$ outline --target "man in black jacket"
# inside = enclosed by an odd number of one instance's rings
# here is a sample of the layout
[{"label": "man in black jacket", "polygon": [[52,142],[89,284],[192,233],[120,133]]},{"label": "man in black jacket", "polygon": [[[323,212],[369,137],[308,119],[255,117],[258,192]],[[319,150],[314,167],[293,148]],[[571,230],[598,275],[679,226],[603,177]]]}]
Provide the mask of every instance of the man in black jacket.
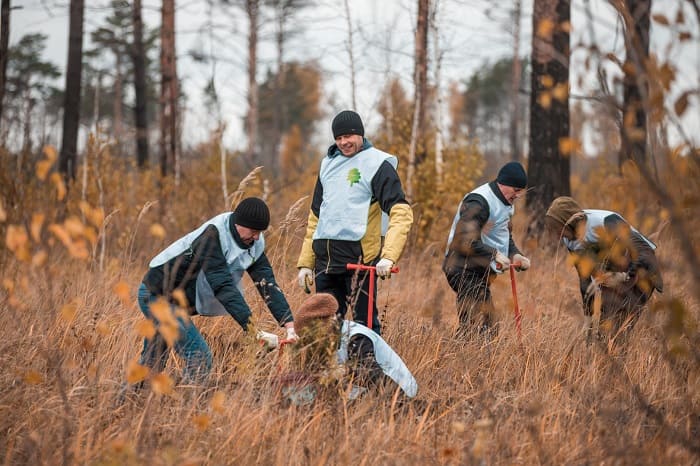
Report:
[{"label": "man in black jacket", "polygon": [[[246,198],[240,202],[234,212],[226,212],[211,219],[195,230],[175,241],[153,259],[138,291],[138,302],[143,314],[154,322],[156,330],[154,337],[145,339],[140,363],[155,372],[163,371],[171,346],[184,361],[184,381],[202,382],[211,370],[212,356],[209,347],[191,320],[190,315],[214,316],[231,315],[244,330],[248,330],[251,312],[244,298],[241,283],[243,273],[247,272],[276,320],[287,329],[287,339],[296,339],[291,310],[283,293],[276,282],[270,262],[266,256],[263,232],[269,227],[270,213],[265,202],[257,198]],[[257,338],[267,341],[277,339],[276,335],[265,332],[258,332]]]},{"label": "man in black jacket", "polygon": [[476,329],[483,332],[493,330],[494,310],[491,295],[490,284],[498,274],[508,270],[512,261],[517,264],[518,270],[527,270],[530,266],[530,260],[521,253],[514,242],[511,233],[511,218],[514,213],[513,202],[524,193],[527,185],[527,176],[523,167],[517,162],[509,162],[500,169],[496,179],[473,190],[464,197],[459,206],[450,231],[443,266],[443,270],[450,286],[457,294],[457,304],[461,333],[469,332]]}]

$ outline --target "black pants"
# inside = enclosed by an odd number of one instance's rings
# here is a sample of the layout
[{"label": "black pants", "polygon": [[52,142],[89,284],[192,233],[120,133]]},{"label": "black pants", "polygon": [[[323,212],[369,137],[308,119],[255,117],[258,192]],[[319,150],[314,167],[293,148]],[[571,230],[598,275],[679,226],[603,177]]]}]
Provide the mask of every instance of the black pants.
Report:
[{"label": "black pants", "polygon": [[465,331],[477,330],[482,331],[487,330],[493,326],[495,319],[490,284],[495,278],[495,274],[488,268],[480,268],[466,269],[456,273],[446,273],[446,277],[450,286],[457,294],[456,304],[460,323],[460,330]]},{"label": "black pants", "polygon": [[369,327],[379,335],[381,330],[376,303],[377,277],[375,276],[372,317],[372,325],[367,325],[367,314],[369,298],[369,284],[370,278],[369,273],[361,271],[357,273],[327,274],[321,271],[317,271],[315,280],[316,286],[316,292],[324,292],[333,294],[338,302],[339,306],[337,313],[339,321],[344,320],[349,306],[352,310],[352,320],[353,320]]}]

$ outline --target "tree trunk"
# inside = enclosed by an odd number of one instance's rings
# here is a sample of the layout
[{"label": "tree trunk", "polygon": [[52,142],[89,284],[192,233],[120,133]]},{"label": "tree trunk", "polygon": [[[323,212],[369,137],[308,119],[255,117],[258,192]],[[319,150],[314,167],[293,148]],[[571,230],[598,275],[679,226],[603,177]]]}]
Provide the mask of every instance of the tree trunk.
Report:
[{"label": "tree trunk", "polygon": [[355,65],[353,41],[352,19],[351,18],[348,0],[344,0],[344,5],[348,30],[347,38],[347,46],[350,69],[351,89],[351,101],[352,109],[357,110],[356,89],[356,78]]},{"label": "tree trunk", "polygon": [[414,76],[414,112],[410,145],[408,171],[406,184],[408,198],[413,195],[413,178],[418,167],[425,157],[424,149],[418,151],[418,142],[422,140],[424,132],[424,125],[425,103],[427,91],[427,52],[428,30],[429,0],[418,0],[417,25],[415,39]]},{"label": "tree trunk", "polygon": [[123,144],[122,137],[123,117],[122,113],[123,95],[122,57],[120,53],[115,54],[116,61],[115,68],[114,89],[113,116],[114,120],[113,125],[113,133],[116,144],[117,155],[121,156]]},{"label": "tree trunk", "polygon": [[259,20],[259,0],[246,0],[246,12],[248,16],[249,23],[248,44],[248,102],[247,129],[248,131],[247,162],[252,164],[256,160],[258,149],[258,130],[259,108],[259,101],[257,77],[257,55]]},{"label": "tree trunk", "polygon": [[528,236],[532,235],[539,236],[544,226],[544,215],[548,206],[555,197],[570,194],[570,164],[569,153],[561,153],[562,142],[569,138],[568,82],[569,76],[569,36],[570,0],[535,0],[533,7],[533,33],[532,56],[530,136],[529,140],[530,154],[528,162],[528,183],[532,188],[527,197],[527,207],[535,219],[528,229]]},{"label": "tree trunk", "polygon": [[177,145],[177,83],[175,53],[175,13],[174,0],[163,0],[162,9],[161,44],[160,62],[161,66],[161,89],[160,106],[161,112],[160,131],[161,174],[165,176],[171,173],[175,173]]},{"label": "tree trunk", "polygon": [[431,13],[431,19],[430,23],[433,39],[435,63],[435,100],[436,116],[435,149],[435,158],[436,186],[441,187],[443,180],[443,127],[444,123],[443,114],[443,97],[441,87],[441,75],[442,53],[439,42],[439,0],[436,0]]},{"label": "tree trunk", "polygon": [[77,147],[77,141],[79,129],[81,92],[82,60],[83,27],[84,7],[84,0],[70,0],[69,40],[68,59],[67,63],[64,108],[62,143],[59,159],[59,170],[67,181],[74,180],[76,171]]},{"label": "tree trunk", "polygon": [[146,96],[145,57],[143,37],[142,5],[141,0],[135,0],[132,11],[134,32],[133,43],[131,50],[131,55],[134,68],[134,79],[135,101],[134,113],[136,129],[137,161],[138,167],[144,169],[148,164],[149,156],[147,107]]},{"label": "tree trunk", "polygon": [[10,25],[10,0],[2,0],[0,16],[0,122],[2,121],[3,111],[3,103],[6,85],[6,77],[8,58],[8,53]]},{"label": "tree trunk", "polygon": [[623,81],[624,93],[622,111],[621,138],[621,145],[618,159],[619,167],[627,160],[632,160],[639,164],[644,164],[647,160],[646,150],[647,138],[647,129],[645,103],[648,97],[648,76],[645,70],[645,63],[649,55],[649,36],[651,0],[629,0],[625,2],[618,0],[612,2],[622,18],[625,26],[625,37],[626,57],[623,69],[625,73]]},{"label": "tree trunk", "polygon": [[513,15],[513,59],[512,63],[511,96],[510,135],[511,157],[514,161],[520,161],[520,154],[518,132],[519,104],[519,91],[521,76],[521,64],[519,55],[520,41],[521,0],[515,0]]}]

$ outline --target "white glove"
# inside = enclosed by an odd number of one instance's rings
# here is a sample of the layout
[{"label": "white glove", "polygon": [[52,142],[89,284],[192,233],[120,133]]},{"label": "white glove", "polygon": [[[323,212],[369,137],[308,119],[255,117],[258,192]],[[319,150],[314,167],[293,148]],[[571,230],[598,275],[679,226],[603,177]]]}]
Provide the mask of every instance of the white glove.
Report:
[{"label": "white glove", "polygon": [[500,267],[500,270],[504,271],[508,269],[510,266],[510,261],[508,257],[497,251],[494,260]]},{"label": "white glove", "polygon": [[256,339],[264,343],[265,349],[271,350],[279,346],[279,339],[277,335],[272,333],[266,332],[261,330],[256,333]]},{"label": "white glove", "polygon": [[298,274],[298,280],[300,287],[310,294],[309,286],[313,285],[314,279],[313,271],[311,269],[304,267],[300,267]]},{"label": "white glove", "polygon": [[293,326],[291,327],[287,327],[286,330],[286,340],[290,341],[291,342],[295,342],[298,340],[298,336],[295,331],[294,327]]},{"label": "white glove", "polygon": [[387,278],[391,276],[391,270],[394,264],[390,259],[382,258],[376,265],[376,269],[377,275],[381,278]]},{"label": "white glove", "polygon": [[626,282],[629,278],[627,272],[607,272],[600,276],[597,281],[600,285],[605,287],[614,288],[619,286]]},{"label": "white glove", "polygon": [[529,259],[526,257],[520,254],[514,254],[512,262],[515,263],[519,263],[518,270],[524,271],[525,270],[529,269],[531,264]]}]

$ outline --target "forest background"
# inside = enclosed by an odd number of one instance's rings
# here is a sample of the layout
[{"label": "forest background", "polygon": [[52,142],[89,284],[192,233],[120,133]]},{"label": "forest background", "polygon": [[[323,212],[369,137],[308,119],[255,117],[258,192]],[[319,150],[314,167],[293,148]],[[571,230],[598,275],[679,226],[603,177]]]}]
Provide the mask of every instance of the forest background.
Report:
[{"label": "forest background", "polygon": [[[0,455],[7,464],[340,464],[370,462],[382,464],[586,464],[591,463],[696,464],[700,455],[700,375],[698,222],[700,6],[691,0],[485,2],[422,0],[383,3],[290,1],[30,2],[3,0],[0,33],[0,216],[2,283],[0,312],[5,322],[0,397]],[[135,362],[141,338],[149,332],[135,303],[135,291],[151,257],[166,244],[249,195],[265,197],[273,212],[267,252],[293,309],[305,298],[295,283],[295,265],[320,157],[330,140],[330,118],[343,108],[355,108],[364,116],[372,143],[400,157],[399,170],[417,219],[397,276],[380,284],[379,297],[386,338],[416,375],[421,390],[415,403],[399,404],[391,391],[374,394],[355,404],[341,400],[301,410],[280,405],[271,383],[286,360],[260,353],[230,319],[197,320],[214,350],[213,384],[205,391],[177,384],[177,359],[161,375],[144,372]],[[666,285],[627,340],[586,344],[580,332],[582,318],[575,274],[562,251],[542,233],[541,217],[552,198],[570,193],[586,206],[616,210],[657,242]],[[535,264],[516,278],[523,315],[522,342],[513,326],[510,284],[503,276],[493,286],[504,329],[492,343],[454,338],[454,296],[439,270],[447,232],[459,199],[509,160],[521,160],[529,170],[531,190],[516,207],[515,239]],[[117,404],[120,385],[146,377],[152,390],[141,398]],[[249,282],[246,291],[260,325],[274,332],[275,327]],[[63,36],[57,34],[37,9],[64,22]],[[63,47],[65,65],[54,55]]]}]

